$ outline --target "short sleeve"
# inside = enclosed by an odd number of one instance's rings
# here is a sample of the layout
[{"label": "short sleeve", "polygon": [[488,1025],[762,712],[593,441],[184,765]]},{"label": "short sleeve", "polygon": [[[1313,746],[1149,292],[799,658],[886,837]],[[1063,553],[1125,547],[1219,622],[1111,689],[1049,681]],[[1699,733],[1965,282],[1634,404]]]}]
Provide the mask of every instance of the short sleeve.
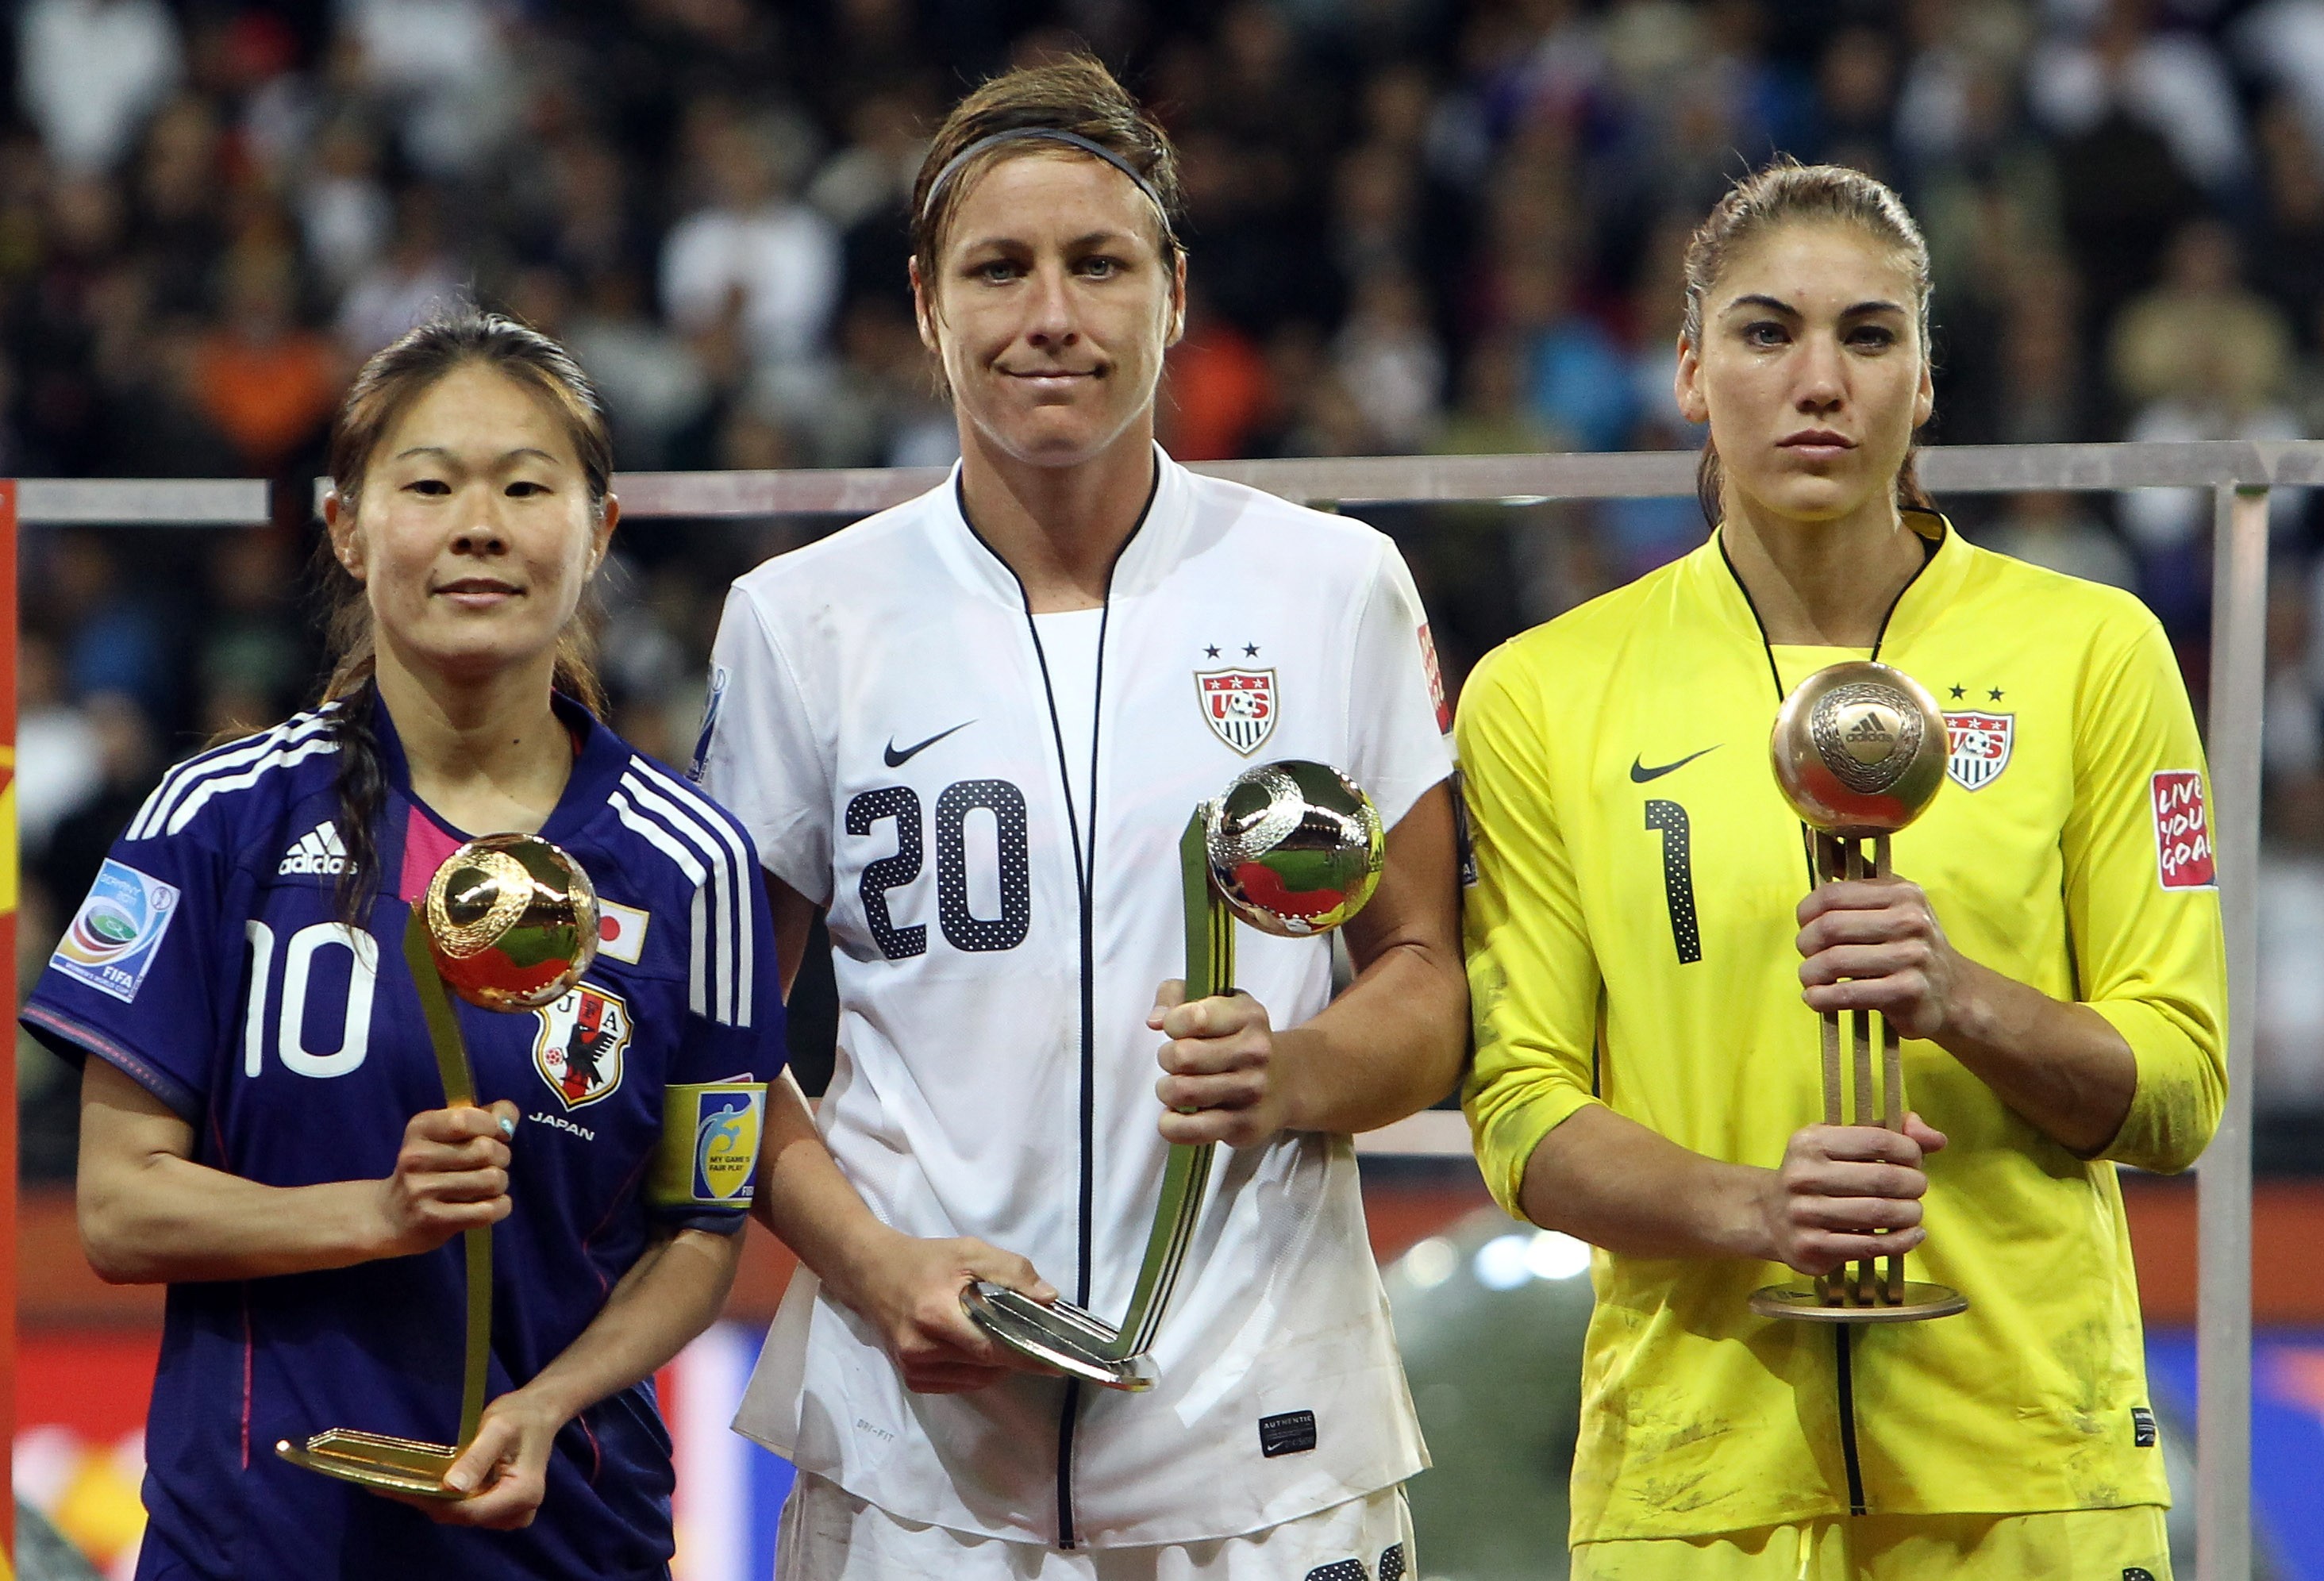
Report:
[{"label": "short sleeve", "polygon": [[243,929],[229,913],[229,863],[216,846],[216,825],[199,820],[176,833],[117,841],[72,917],[20,1016],[26,1031],[75,1066],[92,1052],[121,1070],[190,1124],[198,1124],[208,1100],[222,1002],[239,987],[239,961],[225,951],[239,945]]},{"label": "short sleeve", "polygon": [[2200,738],[2174,656],[2160,626],[2143,611],[2130,639],[2097,651],[2077,715],[2075,799],[2062,838],[2068,912],[2080,997],[2121,1033],[2137,1062],[2136,1087],[2129,1114],[2103,1157],[2152,1170],[2173,1172],[2191,1165],[2217,1127],[2225,1099],[2226,972],[2209,788]]},{"label": "short sleeve", "polygon": [[798,674],[752,594],[738,584],[730,593],[714,647],[710,697],[693,773],[705,790],[734,814],[747,830],[767,870],[817,905],[830,903],[832,846],[830,765],[817,738]]},{"label": "short sleeve", "polygon": [[1475,1038],[1475,1059],[1462,1096],[1486,1184],[1504,1209],[1517,1217],[1524,1174],[1533,1154],[1550,1131],[1592,1101],[1600,975],[1582,907],[1576,877],[1551,795],[1541,725],[1509,687],[1507,648],[1480,664],[1463,693],[1457,731],[1478,881],[1467,891],[1463,917]]},{"label": "short sleeve", "polygon": [[1393,544],[1382,536],[1378,561],[1358,619],[1351,676],[1349,733],[1352,761],[1343,766],[1371,797],[1387,826],[1393,829],[1424,794],[1448,777],[1452,767],[1445,739],[1451,723],[1426,618],[1407,568]]},{"label": "short sleeve", "polygon": [[[770,1083],[779,1077],[786,1062],[785,1014],[775,962],[771,915],[764,887],[756,878],[753,850],[746,837],[736,836],[746,859],[739,865],[744,881],[732,887],[724,869],[714,869],[705,884],[700,902],[706,914],[736,915],[742,946],[734,963],[736,994],[731,997],[716,992],[720,970],[715,961],[703,962],[701,975],[713,988],[705,1006],[686,1014],[666,1079],[671,1086],[729,1082]],[[658,1220],[674,1226],[734,1232],[741,1228],[748,1212],[747,1197],[732,1208],[656,1208]],[[699,947],[715,954],[720,947],[715,928],[706,930]]]}]

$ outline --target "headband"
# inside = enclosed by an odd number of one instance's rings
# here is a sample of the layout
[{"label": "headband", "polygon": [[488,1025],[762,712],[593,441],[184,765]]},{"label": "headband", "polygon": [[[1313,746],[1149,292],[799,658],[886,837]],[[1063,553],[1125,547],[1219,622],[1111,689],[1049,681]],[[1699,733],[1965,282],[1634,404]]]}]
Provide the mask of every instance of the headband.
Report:
[{"label": "headband", "polygon": [[1123,173],[1165,216],[1167,227],[1167,209],[1153,183],[1116,152],[1090,139],[1064,129],[1038,126],[1025,126],[1001,131],[978,139],[961,150],[942,168],[930,184],[920,214],[924,221],[934,207],[939,195],[965,162],[987,150],[1006,142],[1038,140],[1065,144],[1102,161]]}]

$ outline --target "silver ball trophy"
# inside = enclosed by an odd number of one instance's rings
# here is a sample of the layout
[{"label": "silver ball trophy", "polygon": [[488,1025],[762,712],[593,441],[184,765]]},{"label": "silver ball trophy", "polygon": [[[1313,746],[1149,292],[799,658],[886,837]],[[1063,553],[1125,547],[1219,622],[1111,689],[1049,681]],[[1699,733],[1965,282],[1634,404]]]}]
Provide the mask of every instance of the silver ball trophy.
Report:
[{"label": "silver ball trophy", "polygon": [[[1891,876],[1891,836],[1924,813],[1946,779],[1947,728],[1934,701],[1916,681],[1893,667],[1868,660],[1831,665],[1807,677],[1784,700],[1771,736],[1770,755],[1777,784],[1813,837],[1815,882]],[[1749,1298],[1750,1310],[1766,1317],[1831,1323],[1886,1323],[1935,1319],[1965,1310],[1967,1299],[1949,1287],[1904,1280],[1902,1254],[1889,1254],[1879,1276],[1870,1257],[1812,1280],[1763,1287]],[[1821,1015],[1824,1123],[1903,1130],[1905,1104],[1899,1035],[1885,1016],[1878,1017],[1883,1057],[1877,1112],[1868,1027],[1874,1013],[1851,1010],[1853,1120],[1844,1121],[1839,1012]]]},{"label": "silver ball trophy", "polygon": [[[1370,798],[1341,772],[1319,762],[1287,759],[1252,768],[1238,776],[1218,798],[1197,806],[1181,840],[1186,935],[1186,1000],[1232,993],[1236,917],[1268,934],[1296,938],[1318,937],[1351,919],[1371,898],[1384,865],[1385,829]],[[1158,1376],[1148,1354],[1193,1239],[1217,1144],[1170,1145],[1157,1210],[1127,1314],[1118,1327],[1063,1299],[1048,1306],[989,1281],[971,1282],[961,1298],[971,1318],[1001,1346],[1066,1374],[1130,1393],[1151,1389]]]}]

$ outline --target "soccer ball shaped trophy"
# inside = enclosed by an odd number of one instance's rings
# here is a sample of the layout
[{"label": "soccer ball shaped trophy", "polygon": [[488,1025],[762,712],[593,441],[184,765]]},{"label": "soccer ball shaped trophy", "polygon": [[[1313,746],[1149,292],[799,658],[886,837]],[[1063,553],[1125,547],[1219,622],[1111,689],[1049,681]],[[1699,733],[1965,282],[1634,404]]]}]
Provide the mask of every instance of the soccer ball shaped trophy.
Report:
[{"label": "soccer ball shaped trophy", "polygon": [[[1921,816],[1944,783],[1948,730],[1933,700],[1915,680],[1891,666],[1866,660],[1830,666],[1808,676],[1784,700],[1771,737],[1770,756],[1777,785],[1812,834],[1816,882],[1891,876],[1891,836]],[[1947,1287],[1904,1280],[1902,1254],[1890,1254],[1879,1276],[1870,1257],[1812,1281],[1764,1287],[1750,1297],[1751,1310],[1767,1317],[1837,1323],[1900,1322],[1944,1317],[1966,1310],[1967,1299]],[[1823,1123],[1903,1128],[1905,1108],[1899,1036],[1885,1016],[1879,1017],[1883,1071],[1876,1109],[1868,1011],[1851,1011],[1853,1118],[1844,1123],[1839,1012],[1821,1014]]]},{"label": "soccer ball shaped trophy", "polygon": [[[1247,769],[1218,798],[1197,806],[1182,838],[1188,1001],[1232,991],[1235,918],[1277,937],[1314,938],[1344,924],[1371,898],[1384,863],[1385,832],[1378,812],[1365,794],[1337,769],[1308,760],[1283,760]],[[1117,1327],[1062,1299],[1047,1306],[991,1282],[972,1282],[962,1301],[972,1318],[1001,1346],[1065,1374],[1130,1393],[1151,1389],[1157,1377],[1148,1353],[1192,1241],[1217,1144],[1170,1145],[1159,1202],[1126,1317]]]},{"label": "soccer ball shaped trophy", "polygon": [[[553,1003],[576,985],[594,962],[599,937],[599,906],[593,886],[578,864],[561,849],[535,836],[500,833],[465,843],[438,867],[423,898],[411,905],[404,933],[404,955],[419,994],[449,1107],[474,1105],[474,1080],[449,991],[482,1008],[501,1013],[530,1010]],[[491,1327],[492,1238],[489,1227],[464,1232],[466,1290],[464,1382],[456,1443],[446,1445],[349,1429],[327,1429],[300,1444],[279,1440],[275,1453],[294,1464],[364,1486],[451,1501],[466,1495],[444,1484],[444,1475],[476,1435],[484,1402]]]}]

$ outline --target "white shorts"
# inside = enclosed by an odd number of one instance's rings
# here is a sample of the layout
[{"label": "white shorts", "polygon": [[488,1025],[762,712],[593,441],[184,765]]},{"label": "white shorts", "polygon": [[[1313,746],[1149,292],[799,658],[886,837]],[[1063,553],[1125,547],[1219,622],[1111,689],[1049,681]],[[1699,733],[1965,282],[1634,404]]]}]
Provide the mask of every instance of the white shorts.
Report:
[{"label": "white shorts", "polygon": [[887,1581],[904,1576],[945,1577],[947,1581],[1404,1581],[1411,1574],[1412,1529],[1401,1486],[1388,1488],[1254,1533],[1194,1543],[1063,1550],[908,1521],[855,1497],[827,1479],[801,1472],[781,1512],[775,1570],[776,1581]]}]

